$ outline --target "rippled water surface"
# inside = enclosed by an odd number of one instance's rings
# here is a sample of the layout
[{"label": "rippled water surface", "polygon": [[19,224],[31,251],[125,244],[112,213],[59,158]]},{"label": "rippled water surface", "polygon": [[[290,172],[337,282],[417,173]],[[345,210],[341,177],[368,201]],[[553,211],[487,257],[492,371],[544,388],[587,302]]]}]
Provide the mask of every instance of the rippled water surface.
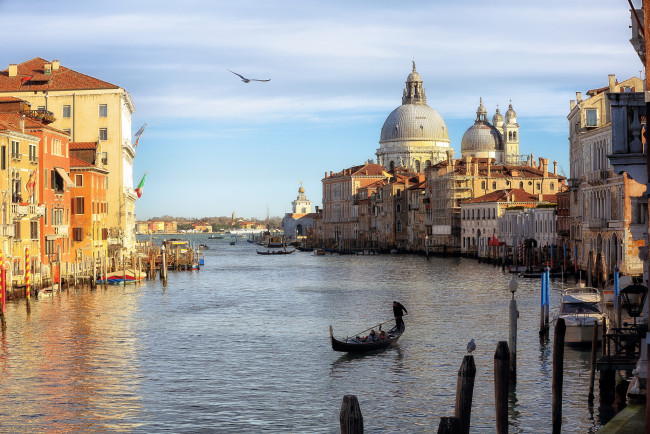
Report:
[{"label": "rippled water surface", "polygon": [[[227,241],[195,236],[194,240],[211,246],[205,253],[206,265],[197,272],[170,272],[166,288],[158,279],[135,286],[69,290],[56,296],[9,303],[0,344],[0,430],[4,432],[80,431],[175,432],[338,432],[339,409],[344,394],[357,394],[367,432],[437,432],[440,416],[453,416],[457,375],[468,339],[475,338],[477,371],[472,414],[472,432],[494,432],[493,358],[498,340],[508,340],[509,277],[497,268],[468,260],[389,255],[375,256],[316,256],[302,252],[280,256],[257,256],[254,245],[243,242],[231,247]],[[538,336],[539,280],[520,280],[517,298],[519,305],[518,382],[510,403],[511,432],[550,432],[551,404],[552,343],[541,343]],[[410,312],[405,319],[407,329],[397,347],[358,357],[331,351],[327,327],[333,324],[335,335],[355,334],[368,326],[392,317],[391,301],[400,300]],[[586,400],[589,371],[589,351],[565,350],[564,432],[595,432],[600,426],[598,412],[588,407]],[[553,311],[559,303],[559,291],[550,291]]]}]

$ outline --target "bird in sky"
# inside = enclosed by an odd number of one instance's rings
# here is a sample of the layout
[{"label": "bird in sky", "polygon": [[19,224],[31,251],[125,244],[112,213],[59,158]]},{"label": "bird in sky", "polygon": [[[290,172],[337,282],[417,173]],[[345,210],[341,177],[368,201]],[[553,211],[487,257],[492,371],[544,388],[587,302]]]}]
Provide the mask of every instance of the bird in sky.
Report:
[{"label": "bird in sky", "polygon": [[251,81],[267,82],[271,80],[272,79],[249,79],[239,74],[228,69],[228,71],[229,71],[234,74],[241,78],[241,79],[244,83],[248,83]]},{"label": "bird in sky", "polygon": [[476,345],[473,338],[468,342],[467,347],[467,351],[470,355],[476,348]]}]

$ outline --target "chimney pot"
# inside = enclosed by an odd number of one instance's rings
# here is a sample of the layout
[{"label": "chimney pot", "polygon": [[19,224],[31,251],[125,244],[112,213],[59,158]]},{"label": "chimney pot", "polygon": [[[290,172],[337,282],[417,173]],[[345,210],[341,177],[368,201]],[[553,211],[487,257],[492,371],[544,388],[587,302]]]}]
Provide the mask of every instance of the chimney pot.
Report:
[{"label": "chimney pot", "polygon": [[616,78],[615,74],[609,74],[608,79],[609,77],[609,92],[615,92],[616,82]]},{"label": "chimney pot", "polygon": [[54,71],[58,71],[60,67],[60,61],[57,59],[52,61],[52,70]]},{"label": "chimney pot", "polygon": [[557,163],[558,165],[557,161],[553,161],[554,168],[553,171],[554,174],[557,175]]},{"label": "chimney pot", "polygon": [[12,77],[17,76],[17,64],[9,64],[8,73],[9,77]]},{"label": "chimney pot", "polygon": [[570,110],[573,110],[574,109],[576,105],[576,101],[574,100],[570,100]]},{"label": "chimney pot", "polygon": [[582,96],[581,92],[576,92],[576,100],[578,103],[582,101]]}]

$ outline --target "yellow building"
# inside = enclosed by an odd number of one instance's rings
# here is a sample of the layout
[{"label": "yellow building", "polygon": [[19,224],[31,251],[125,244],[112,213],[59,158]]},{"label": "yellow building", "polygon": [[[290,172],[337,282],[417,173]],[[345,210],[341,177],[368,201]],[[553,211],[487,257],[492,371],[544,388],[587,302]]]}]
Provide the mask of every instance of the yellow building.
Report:
[{"label": "yellow building", "polygon": [[[24,133],[24,122],[16,115],[11,116],[0,113],[0,185],[1,211],[0,216],[2,224],[0,234],[4,266],[7,267],[7,279],[12,285],[23,284],[26,266],[29,265],[32,272],[40,272],[39,218],[44,214],[44,207],[38,205],[39,201],[37,184],[38,180],[38,157],[40,137]],[[29,249],[30,262],[26,264],[26,249]]]},{"label": "yellow building", "polygon": [[83,74],[60,65],[59,60],[49,61],[40,58],[35,58],[19,64],[11,64],[0,76],[0,96],[15,96],[29,102],[33,108],[51,111],[56,119],[52,126],[69,133],[71,142],[101,142],[103,165],[109,172],[107,197],[108,209],[106,220],[108,235],[109,255],[125,247],[130,250],[135,246],[135,201],[137,197],[133,187],[133,161],[136,155],[135,149],[131,141],[131,117],[135,107],[129,93],[121,87]]}]

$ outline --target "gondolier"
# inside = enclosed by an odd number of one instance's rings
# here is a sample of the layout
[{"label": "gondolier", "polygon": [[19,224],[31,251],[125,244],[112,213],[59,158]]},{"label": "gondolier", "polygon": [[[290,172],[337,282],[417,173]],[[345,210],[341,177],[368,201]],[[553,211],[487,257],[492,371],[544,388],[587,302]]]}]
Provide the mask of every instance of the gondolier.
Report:
[{"label": "gondolier", "polygon": [[399,330],[404,327],[404,323],[402,319],[403,313],[408,315],[408,312],[404,306],[400,303],[396,301],[393,301],[393,310],[396,323],[395,330]]}]

